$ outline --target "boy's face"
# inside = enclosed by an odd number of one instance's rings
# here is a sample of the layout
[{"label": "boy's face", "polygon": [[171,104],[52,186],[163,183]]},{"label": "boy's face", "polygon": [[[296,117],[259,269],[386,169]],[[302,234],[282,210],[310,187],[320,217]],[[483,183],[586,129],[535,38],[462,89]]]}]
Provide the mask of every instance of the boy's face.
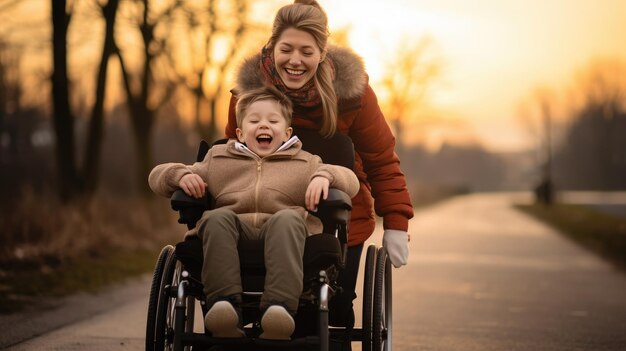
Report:
[{"label": "boy's face", "polygon": [[292,128],[287,126],[287,122],[281,113],[281,108],[278,102],[273,100],[261,100],[253,103],[249,106],[243,119],[241,127],[236,129],[237,138],[241,142],[246,144],[248,148],[257,154],[258,156],[263,157],[273,153],[286,141],[291,137],[292,132]]}]

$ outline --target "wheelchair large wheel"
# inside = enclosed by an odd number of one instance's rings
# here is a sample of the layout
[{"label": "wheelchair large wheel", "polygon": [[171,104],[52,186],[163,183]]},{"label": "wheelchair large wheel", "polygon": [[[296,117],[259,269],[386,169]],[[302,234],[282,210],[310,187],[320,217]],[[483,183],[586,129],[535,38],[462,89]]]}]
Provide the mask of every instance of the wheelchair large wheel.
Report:
[{"label": "wheelchair large wheel", "polygon": [[364,271],[363,296],[362,321],[362,351],[371,351],[372,347],[372,326],[373,318],[372,320],[374,291],[374,277],[377,251],[376,245],[372,244],[367,247]]},{"label": "wheelchair large wheel", "polygon": [[161,290],[161,283],[166,262],[169,256],[173,255],[175,249],[170,245],[166,245],[161,251],[157,260],[154,271],[150,291],[147,316],[145,347],[146,351],[155,351],[155,341],[156,319],[158,302]]},{"label": "wheelchair large wheel", "polygon": [[181,277],[182,267],[174,252],[168,256],[163,269],[163,274],[159,289],[159,301],[157,305],[156,320],[155,326],[154,349],[159,351],[162,350],[174,350],[174,308],[176,301],[176,295],[171,288],[173,286],[178,286]]},{"label": "wheelchair large wheel", "polygon": [[373,316],[372,349],[376,351],[382,350],[391,351],[392,337],[392,281],[391,266],[386,249],[382,246],[378,251],[376,259],[376,269],[374,278],[374,291]]}]

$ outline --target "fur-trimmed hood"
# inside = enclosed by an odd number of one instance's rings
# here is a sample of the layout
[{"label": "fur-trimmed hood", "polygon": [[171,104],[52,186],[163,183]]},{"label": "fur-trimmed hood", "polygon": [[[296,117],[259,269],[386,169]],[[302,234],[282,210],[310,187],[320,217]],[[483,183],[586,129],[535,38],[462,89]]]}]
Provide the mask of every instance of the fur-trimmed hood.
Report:
[{"label": "fur-trimmed hood", "polygon": [[[355,53],[349,49],[337,46],[329,45],[327,56],[333,61],[335,72],[335,78],[334,82],[335,90],[338,98],[346,100],[353,99],[362,96],[367,85],[367,77],[363,60]],[[236,90],[248,90],[262,86],[264,82],[264,78],[259,66],[261,53],[258,53],[244,60],[237,74],[237,85]]]}]

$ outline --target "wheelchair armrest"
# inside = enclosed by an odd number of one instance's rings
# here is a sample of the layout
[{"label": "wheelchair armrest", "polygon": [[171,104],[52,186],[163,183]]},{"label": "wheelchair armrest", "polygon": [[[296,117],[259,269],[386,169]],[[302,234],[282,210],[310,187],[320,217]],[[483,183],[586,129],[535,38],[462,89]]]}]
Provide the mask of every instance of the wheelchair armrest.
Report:
[{"label": "wheelchair armrest", "polygon": [[181,189],[177,189],[171,196],[170,201],[172,209],[179,212],[179,218],[178,222],[182,224],[186,224],[189,229],[195,228],[196,223],[202,216],[203,212],[212,208],[212,197],[208,194],[200,199],[195,198],[188,195]]},{"label": "wheelchair armrest", "polygon": [[327,199],[321,199],[318,208],[328,208],[341,209],[351,211],[352,207],[351,199],[347,193],[338,189],[334,188],[330,188],[328,194]]},{"label": "wheelchair armrest", "polygon": [[170,199],[172,210],[179,211],[187,208],[196,207],[202,207],[208,210],[209,202],[209,198],[206,196],[200,199],[195,198],[188,195],[181,189],[177,189],[172,195]]},{"label": "wheelchair armrest", "polygon": [[[342,227],[346,229],[349,223],[352,206],[351,199],[348,194],[338,189],[330,188],[327,199],[321,199],[316,212],[309,212],[313,215],[317,217],[322,221],[324,228],[324,233],[334,233],[338,227]],[[343,238],[339,239],[344,242]]]}]

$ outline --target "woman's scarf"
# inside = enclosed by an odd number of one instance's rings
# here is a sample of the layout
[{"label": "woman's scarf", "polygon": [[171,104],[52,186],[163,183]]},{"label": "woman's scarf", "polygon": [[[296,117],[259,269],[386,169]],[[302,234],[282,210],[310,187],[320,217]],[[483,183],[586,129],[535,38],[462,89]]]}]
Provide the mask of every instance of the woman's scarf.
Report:
[{"label": "woman's scarf", "polygon": [[295,90],[287,87],[280,77],[276,69],[273,54],[273,49],[268,45],[262,48],[260,68],[267,82],[269,82],[290,98],[294,105],[294,106],[311,107],[318,106],[321,102],[321,98],[318,92],[313,79],[311,79],[300,88]]}]

